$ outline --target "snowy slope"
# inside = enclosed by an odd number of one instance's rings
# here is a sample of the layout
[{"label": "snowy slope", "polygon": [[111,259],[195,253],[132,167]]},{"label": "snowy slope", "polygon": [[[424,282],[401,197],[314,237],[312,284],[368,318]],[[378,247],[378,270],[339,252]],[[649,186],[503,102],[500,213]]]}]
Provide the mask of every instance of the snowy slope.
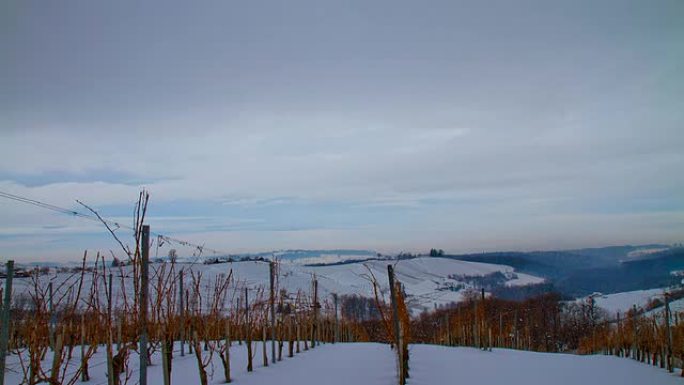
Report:
[{"label": "snowy slope", "polygon": [[[678,374],[670,374],[664,370],[628,359],[602,355],[588,356],[528,352],[496,349],[492,352],[485,352],[471,348],[453,348],[429,345],[411,345],[410,350],[411,363],[409,385],[461,384],[475,385],[496,384],[519,385],[587,385],[591,384],[610,385],[667,385],[682,384]],[[315,384],[338,385],[362,384],[367,385],[384,385],[396,383],[396,368],[394,355],[387,345],[372,343],[323,345],[290,358],[284,356],[282,361],[263,368],[261,356],[262,344],[255,344],[254,373],[246,372],[246,346],[234,344],[231,351],[232,382],[239,385],[275,384],[282,385],[311,385]],[[199,383],[196,359],[191,354],[181,358],[176,345],[172,368],[171,384],[193,385]],[[106,384],[104,350],[100,350],[90,361],[91,385]],[[148,368],[148,385],[162,385],[160,357],[158,353],[152,357],[153,366]],[[21,381],[20,366],[16,356],[8,356],[7,384],[16,384]],[[209,384],[220,384],[224,382],[222,366],[218,357],[214,356],[209,369]],[[139,357],[133,351],[130,358],[131,372],[130,384],[138,383],[138,369]],[[73,365],[78,365],[80,349],[75,349]],[[49,368],[51,358],[49,354],[44,362],[44,368]]]},{"label": "snowy slope", "polygon": [[660,288],[655,289],[641,290],[627,292],[623,292],[605,295],[594,295],[595,304],[608,312],[610,316],[615,316],[618,311],[623,314],[629,310],[635,305],[640,308],[646,305],[651,299],[658,297],[662,297],[664,289]]},{"label": "snowy slope", "polygon": [[[316,276],[319,283],[319,294],[322,299],[329,299],[332,292],[340,295],[351,294],[370,296],[374,295],[370,278],[375,276],[383,293],[388,292],[387,264],[394,263],[397,279],[404,284],[411,308],[415,312],[452,302],[461,301],[464,290],[470,286],[455,277],[473,277],[499,272],[510,278],[506,285],[524,285],[543,282],[544,279],[525,274],[517,273],[509,266],[462,261],[444,258],[422,257],[398,261],[377,260],[328,266],[304,266],[297,262],[283,261],[279,264],[278,286],[290,293],[295,293],[300,290],[307,294],[311,292],[312,276]],[[268,287],[269,263],[257,261],[248,261],[207,265],[199,264],[178,264],[177,269],[191,270],[197,273],[202,272],[203,282],[209,282],[220,274],[227,274],[232,271],[234,280],[233,289],[247,286],[251,288]],[[65,273],[54,274],[40,277],[43,285],[52,279],[55,289],[66,280],[74,280],[79,277]],[[15,293],[25,292],[31,284],[31,279],[16,279],[15,284]],[[119,270],[114,268],[115,277],[114,286],[115,297],[122,280]],[[129,278],[124,278],[129,296],[132,295],[132,285]],[[151,278],[155,273],[164,264],[151,264]],[[89,287],[91,276],[86,274],[84,287]],[[130,276],[130,267],[122,269],[125,276]],[[185,278],[188,288],[190,281],[190,274],[186,271]]]}]

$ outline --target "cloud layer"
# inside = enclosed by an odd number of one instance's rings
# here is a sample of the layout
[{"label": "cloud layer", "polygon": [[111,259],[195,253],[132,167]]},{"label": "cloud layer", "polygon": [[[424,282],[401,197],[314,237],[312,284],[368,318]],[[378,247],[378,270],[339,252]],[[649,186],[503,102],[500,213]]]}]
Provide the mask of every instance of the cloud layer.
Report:
[{"label": "cloud layer", "polygon": [[[638,2],[575,2],[559,7],[536,1],[517,6],[505,1],[493,4],[438,2],[428,6],[410,2],[269,4],[218,2],[191,8],[180,5],[73,2],[68,5],[8,4],[0,32],[0,50],[11,53],[0,60],[0,190],[70,207],[80,198],[112,217],[126,217],[141,185],[152,193],[151,219],[156,229],[222,249],[243,251],[293,247],[355,247],[397,251],[438,247],[454,251],[508,248],[546,248],[625,243],[680,241],[684,223],[684,178],[678,177],[684,165],[684,89],[683,8],[679,1],[663,2],[657,7]],[[4,255],[20,258],[69,255],[82,247],[111,248],[97,226],[0,200],[0,242]]]}]

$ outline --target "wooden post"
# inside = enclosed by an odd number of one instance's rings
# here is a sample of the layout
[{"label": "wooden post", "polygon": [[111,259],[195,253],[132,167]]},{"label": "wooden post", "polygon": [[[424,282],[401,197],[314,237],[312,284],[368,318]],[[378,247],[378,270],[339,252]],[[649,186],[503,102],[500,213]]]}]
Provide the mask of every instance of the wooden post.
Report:
[{"label": "wooden post", "polygon": [[55,333],[56,335],[55,343],[53,353],[53,357],[50,375],[49,383],[58,383],[59,374],[60,370],[59,370],[62,363],[62,357],[64,334],[64,330],[60,333]]},{"label": "wooden post", "polygon": [[122,342],[122,321],[120,318],[117,322],[117,351],[120,351]]},{"label": "wooden post", "polygon": [[282,360],[282,352],[284,344],[284,323],[281,316],[281,318],[278,322],[277,332],[278,340],[278,347],[277,360],[280,361]]},{"label": "wooden post", "polygon": [[318,301],[318,285],[317,280],[314,275],[313,286],[313,297],[314,295],[313,304],[313,318],[311,328],[311,348],[315,348],[316,344],[317,323],[318,321],[318,310],[319,306]]},{"label": "wooden post", "polygon": [[[193,350],[193,344],[194,346],[192,339],[194,336],[194,330],[192,324],[190,324],[189,326],[188,324],[187,337],[186,335],[187,341],[187,346],[188,354],[192,354]],[[186,314],[190,312],[191,302],[190,303],[189,289],[186,289],[185,293],[185,297],[186,309],[185,307]]]},{"label": "wooden post", "polygon": [[637,342],[637,309],[636,305],[633,305],[633,314],[632,318],[633,328],[632,351],[632,357],[633,359],[637,359],[637,347],[638,349]]},{"label": "wooden post", "polygon": [[86,352],[85,346],[86,340],[85,333],[86,335],[85,322],[85,314],[82,314],[81,317],[80,331],[81,331],[80,341],[81,361],[81,381],[84,382],[89,381],[88,362],[85,356],[86,355],[85,350]]},{"label": "wooden post", "polygon": [[113,294],[112,285],[113,279],[113,275],[111,272],[108,276],[107,289],[108,300],[107,309],[107,316],[110,323],[112,318]]},{"label": "wooden post", "polygon": [[499,335],[497,344],[499,348],[502,348],[503,346],[503,341],[504,337],[503,330],[503,316],[500,312],[499,317]]},{"label": "wooden post", "polygon": [[488,349],[491,353],[492,349],[492,330],[490,326],[488,329]]},{"label": "wooden post", "polygon": [[263,326],[262,324],[262,342],[263,362],[263,366],[268,368],[267,342],[266,344],[267,334],[267,327],[265,323]]},{"label": "wooden post", "polygon": [[162,359],[163,381],[163,385],[170,385],[170,368],[169,355],[170,357],[169,351],[169,347],[166,341],[162,341],[161,346],[162,344]]},{"label": "wooden post", "polygon": [[252,346],[251,333],[249,321],[249,310],[248,293],[248,289],[249,288],[245,287],[245,334],[247,349],[248,358],[248,362],[247,371],[251,373],[253,369],[252,362]]},{"label": "wooden post", "polygon": [[140,307],[139,311],[140,317],[140,343],[139,352],[140,358],[139,385],[147,385],[147,366],[148,362],[147,329],[148,297],[148,285],[149,263],[149,241],[150,229],[149,225],[143,225],[141,241],[142,242],[141,259],[141,276],[140,299]]},{"label": "wooden post", "polygon": [[276,351],[275,342],[276,338],[275,323],[275,262],[270,260],[269,265],[270,289],[270,318],[271,340],[271,362],[275,364],[276,360]]},{"label": "wooden post", "polygon": [[9,260],[6,265],[6,275],[4,293],[4,301],[1,318],[2,323],[0,326],[0,385],[6,384],[4,380],[6,364],[6,355],[8,347],[10,314],[11,310],[11,305],[12,283],[14,271],[14,260]]},{"label": "wooden post", "polygon": [[184,273],[182,269],[179,273],[179,292],[180,302],[179,306],[180,318],[180,331],[179,335],[180,343],[180,355],[183,356],[185,355],[185,317],[184,294]]},{"label": "wooden post", "polygon": [[[106,358],[107,370],[107,385],[115,385],[119,383],[118,379],[120,373],[118,372],[115,373],[113,363],[113,352],[112,350],[113,340],[111,327],[107,334]],[[117,346],[117,351],[121,350]]]},{"label": "wooden post", "polygon": [[53,308],[53,283],[49,281],[48,286],[48,310],[49,314],[48,333],[48,338],[50,349],[54,351],[55,345],[55,326]]},{"label": "wooden post", "polygon": [[671,318],[669,303],[669,298],[670,294],[666,292],[664,297],[665,303],[665,321],[667,344],[666,360],[667,362],[667,369],[670,373],[673,372],[672,357],[672,331],[670,325],[670,316]]},{"label": "wooden post", "polygon": [[399,364],[398,362],[399,374],[399,384],[404,385],[405,383],[404,369],[403,354],[403,350],[401,342],[399,318],[397,300],[394,272],[392,265],[388,265],[388,277],[390,289],[392,312],[393,310],[393,320],[395,339],[394,343],[396,348]]},{"label": "wooden post", "polygon": [[292,324],[293,317],[290,315],[288,318],[287,330],[288,332],[288,355],[289,357],[293,357],[293,347],[294,343],[293,339]]},{"label": "wooden post", "polygon": [[487,340],[485,334],[487,328],[486,321],[486,314],[485,291],[483,287],[481,290],[481,330],[480,335],[481,333],[481,344],[480,348],[487,350]]},{"label": "wooden post", "polygon": [[[119,383],[119,372],[114,373],[113,359],[114,355],[112,349],[113,341],[112,318],[112,314],[113,294],[112,287],[113,275],[111,272],[108,276],[107,285],[107,322],[108,324],[107,341],[106,357],[108,385],[114,385]],[[121,339],[121,324],[120,320],[117,324],[117,351],[120,351]]]}]

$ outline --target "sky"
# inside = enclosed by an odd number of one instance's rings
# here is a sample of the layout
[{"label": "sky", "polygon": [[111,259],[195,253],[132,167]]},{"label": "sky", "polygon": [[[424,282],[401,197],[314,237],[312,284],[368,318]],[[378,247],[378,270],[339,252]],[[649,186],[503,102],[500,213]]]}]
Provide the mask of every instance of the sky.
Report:
[{"label": "sky", "polygon": [[[0,5],[0,190],[81,211],[77,198],[107,217],[130,224],[134,203],[142,187],[152,194],[148,220],[153,230],[230,253],[296,248],[359,248],[385,252],[422,251],[435,247],[451,252],[552,249],[621,244],[682,242],[684,235],[684,3],[680,1],[343,1],[211,1],[196,3],[169,1],[77,1],[49,2],[9,0]],[[96,223],[0,198],[0,259],[55,260],[79,258],[84,249],[119,252],[113,239]],[[182,255],[194,252],[179,245],[163,245],[177,248]],[[118,230],[125,241],[131,234]]]}]

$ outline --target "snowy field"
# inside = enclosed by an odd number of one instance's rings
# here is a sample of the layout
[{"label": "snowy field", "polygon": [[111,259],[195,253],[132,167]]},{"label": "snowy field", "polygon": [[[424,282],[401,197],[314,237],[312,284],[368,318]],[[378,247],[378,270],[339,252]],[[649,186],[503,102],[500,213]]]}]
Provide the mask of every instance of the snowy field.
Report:
[{"label": "snowy field", "polygon": [[[407,383],[413,385],[460,384],[476,385],[493,384],[522,385],[658,385],[681,384],[682,380],[677,373],[669,374],[664,370],[623,358],[599,355],[587,356],[525,352],[504,349],[485,352],[472,348],[453,348],[429,345],[411,345],[411,377]],[[262,367],[261,344],[257,345],[253,373],[246,372],[246,345],[234,345],[231,351],[232,357],[233,383],[248,385],[267,384],[290,385],[325,384],[332,385],[396,385],[394,355],[387,345],[372,343],[357,343],[353,344],[327,344],[289,358],[284,356],[282,361],[268,367]],[[172,384],[186,385],[199,384],[199,379],[195,356],[179,357],[177,351],[173,361]],[[91,380],[89,384],[106,385],[104,358],[102,349],[91,361]],[[153,358],[153,366],[148,369],[148,384],[153,385],[163,385],[159,355]],[[6,384],[17,384],[21,381],[16,356],[10,356]],[[223,372],[219,357],[214,357],[210,384],[223,384]],[[137,384],[138,374],[137,370],[138,357],[134,352],[131,356],[132,374],[129,384]]]}]

